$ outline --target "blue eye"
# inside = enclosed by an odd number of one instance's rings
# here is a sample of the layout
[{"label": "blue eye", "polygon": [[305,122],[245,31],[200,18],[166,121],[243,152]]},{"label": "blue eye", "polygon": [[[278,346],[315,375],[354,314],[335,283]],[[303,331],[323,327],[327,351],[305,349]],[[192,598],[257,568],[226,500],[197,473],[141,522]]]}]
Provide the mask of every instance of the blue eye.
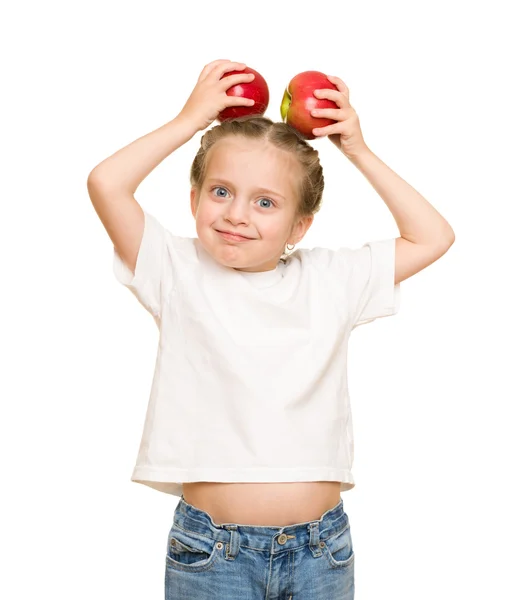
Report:
[{"label": "blue eye", "polygon": [[262,202],[266,202],[264,201],[271,203],[269,204],[273,205],[273,203],[270,199],[266,198],[263,198],[259,200]]},{"label": "blue eye", "polygon": [[[211,191],[218,190],[224,190],[225,192],[228,191],[224,188],[220,186],[213,188],[213,190]],[[221,197],[222,198],[226,196],[220,195],[218,193],[218,197]]]},{"label": "blue eye", "polygon": [[[263,208],[269,208],[274,205],[273,201],[267,198],[262,198],[257,202],[266,202],[270,203],[269,206],[264,205]],[[220,186],[216,186],[210,191],[214,192],[217,190],[223,190],[225,193],[229,193],[228,192],[225,187]],[[225,195],[217,193],[217,197],[221,198],[225,198],[226,194]]]}]

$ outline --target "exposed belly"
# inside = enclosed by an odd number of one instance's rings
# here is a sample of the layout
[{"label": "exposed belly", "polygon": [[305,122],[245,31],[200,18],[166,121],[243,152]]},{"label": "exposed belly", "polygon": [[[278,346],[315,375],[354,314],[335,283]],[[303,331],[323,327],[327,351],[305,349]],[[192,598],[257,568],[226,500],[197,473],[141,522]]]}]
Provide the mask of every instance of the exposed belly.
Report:
[{"label": "exposed belly", "polygon": [[323,513],[332,508],[340,502],[340,482],[318,481],[319,482],[254,483],[195,482],[183,484],[183,496],[186,502],[208,513],[216,524],[231,523],[260,526],[285,526],[319,519]]}]

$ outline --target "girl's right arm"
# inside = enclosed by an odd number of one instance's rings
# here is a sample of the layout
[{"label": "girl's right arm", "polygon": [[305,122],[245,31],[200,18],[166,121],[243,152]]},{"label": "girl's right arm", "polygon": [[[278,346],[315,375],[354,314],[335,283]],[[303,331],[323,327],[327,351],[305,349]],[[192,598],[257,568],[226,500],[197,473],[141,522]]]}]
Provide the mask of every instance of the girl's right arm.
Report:
[{"label": "girl's right arm", "polygon": [[224,108],[231,106],[251,106],[254,101],[239,97],[229,96],[225,93],[229,87],[252,80],[254,76],[249,74],[233,75],[220,79],[226,72],[235,70],[242,71],[246,65],[225,60],[217,60],[205,66],[192,93],[178,116],[161,127],[127,145],[103,161],[90,172],[87,182],[88,192],[95,209],[118,253],[134,274],[135,267],[144,229],[144,214],[134,195],[137,188],[146,176],[174,151],[189,140],[199,131],[210,125]]}]

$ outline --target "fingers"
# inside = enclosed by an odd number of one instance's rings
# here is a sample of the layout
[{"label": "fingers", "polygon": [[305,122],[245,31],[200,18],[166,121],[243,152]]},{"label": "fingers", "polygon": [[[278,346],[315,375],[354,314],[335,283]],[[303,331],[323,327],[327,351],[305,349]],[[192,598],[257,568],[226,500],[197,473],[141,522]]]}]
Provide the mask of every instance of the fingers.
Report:
[{"label": "fingers", "polygon": [[221,68],[222,70],[219,74],[218,80],[225,72],[232,70],[242,70],[247,66],[243,63],[233,62],[228,59],[217,59],[207,64],[202,71],[198,80],[199,81],[203,80],[213,71]]},{"label": "fingers", "polygon": [[312,134],[317,137],[320,137],[329,135],[338,134],[342,133],[342,125],[336,122],[335,124],[328,126],[320,128],[315,128],[312,130]]},{"label": "fingers", "polygon": [[226,99],[227,106],[252,106],[255,104],[255,100],[244,97],[238,96],[227,96],[227,101]]},{"label": "fingers", "polygon": [[315,97],[322,99],[328,99],[333,101],[341,108],[345,106],[348,102],[347,97],[341,92],[336,90],[326,89],[318,89],[314,91]]},{"label": "fingers", "polygon": [[255,77],[254,74],[238,74],[236,75],[232,75],[224,77],[220,82],[222,86],[223,92],[233,86],[241,83],[245,83],[253,81]]},{"label": "fingers", "polygon": [[241,71],[245,69],[246,65],[245,63],[226,61],[226,63],[219,64],[214,67],[213,72],[218,80],[226,73],[234,70]]},{"label": "fingers", "polygon": [[348,119],[353,117],[358,118],[354,110],[349,104],[345,104],[342,108],[329,108],[313,109],[309,112],[313,117],[320,118],[331,119],[339,122],[344,121]]},{"label": "fingers", "polygon": [[199,77],[198,81],[202,81],[216,65],[221,64],[227,62],[231,62],[227,59],[217,59],[207,64],[203,69]]},{"label": "fingers", "polygon": [[327,74],[327,78],[337,87],[339,91],[347,97],[349,98],[349,90],[345,83],[339,78],[334,76],[328,75]]},{"label": "fingers", "polygon": [[330,119],[338,121],[342,119],[343,114],[341,109],[315,109],[310,112],[313,117]]}]

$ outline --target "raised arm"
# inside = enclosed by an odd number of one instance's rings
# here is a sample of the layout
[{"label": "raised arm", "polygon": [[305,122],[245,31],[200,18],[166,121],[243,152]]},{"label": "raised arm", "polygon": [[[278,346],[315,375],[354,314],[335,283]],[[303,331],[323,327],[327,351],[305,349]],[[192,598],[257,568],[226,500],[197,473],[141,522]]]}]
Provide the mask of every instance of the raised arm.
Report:
[{"label": "raised arm", "polygon": [[367,179],[388,207],[396,222],[400,233],[395,242],[395,285],[424,269],[444,255],[454,242],[455,235],[450,225],[427,200],[372,152],[369,150],[349,159]]},{"label": "raised arm", "polygon": [[320,109],[312,112],[313,116],[333,119],[338,122],[326,127],[314,129],[313,134],[319,137],[326,135],[361,172],[383,200],[394,217],[400,232],[400,237],[396,238],[395,253],[395,285],[430,265],[447,252],[455,240],[455,235],[453,229],[440,213],[417,191],[389,167],[370,150],[363,139],[358,117],[349,100],[349,91],[345,83],[339,78],[330,76],[330,80],[339,90],[320,89],[315,91],[316,97],[330,99],[337,103],[339,109]]},{"label": "raised arm", "polygon": [[154,131],[138,139],[106,159],[90,172],[87,182],[88,192],[93,205],[116,250],[129,269],[134,273],[137,258],[144,230],[144,213],[133,194],[143,179],[171,153],[191,138],[196,132],[193,125],[182,117],[178,117]]},{"label": "raised arm", "polygon": [[117,252],[128,267],[134,273],[138,254],[144,230],[144,211],[133,196],[142,180],[169,155],[189,140],[199,131],[210,125],[224,108],[231,106],[252,105],[249,99],[226,95],[226,90],[236,84],[251,81],[252,76],[248,74],[231,75],[222,80],[224,73],[234,70],[243,70],[246,65],[226,60],[217,60],[205,66],[192,93],[178,116],[166,124],[129,144],[101,162],[90,172],[87,182],[88,192],[94,207]]}]

